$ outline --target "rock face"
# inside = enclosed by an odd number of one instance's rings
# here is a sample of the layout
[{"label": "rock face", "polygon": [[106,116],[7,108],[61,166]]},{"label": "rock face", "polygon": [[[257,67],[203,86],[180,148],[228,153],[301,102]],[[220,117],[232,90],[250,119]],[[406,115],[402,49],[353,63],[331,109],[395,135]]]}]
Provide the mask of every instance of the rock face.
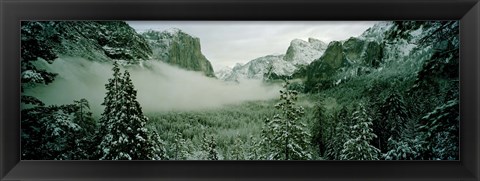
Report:
[{"label": "rock face", "polygon": [[213,69],[211,64],[201,52],[200,39],[196,37],[193,37],[178,29],[171,29],[164,31],[160,32],[151,30],[141,34],[147,40],[153,51],[153,59],[159,60],[179,67],[188,70],[197,71],[201,71],[207,76],[211,77],[215,77]]},{"label": "rock face", "polygon": [[223,80],[232,81],[238,81],[242,79],[274,79],[292,75],[299,69],[309,64],[314,60],[319,58],[324,53],[327,46],[325,43],[317,39],[309,38],[308,42],[303,40],[297,39],[292,40],[287,50],[286,54],[274,55],[269,55],[262,57],[260,57],[250,61],[244,65],[236,65],[228,76],[224,76]]},{"label": "rock face", "polygon": [[379,43],[373,40],[354,38],[353,37],[343,42],[338,41],[334,41],[329,44],[323,56],[311,63],[307,68],[306,74],[307,76],[307,83],[317,82],[317,83],[322,81],[327,80],[339,69],[349,66],[358,66],[377,67],[380,63],[382,59],[383,55],[383,46]]},{"label": "rock face", "polygon": [[307,42],[303,40],[297,39],[291,41],[289,48],[288,48],[284,59],[287,61],[292,62],[297,65],[307,65],[313,61],[314,60],[319,58],[324,52],[327,47],[327,44],[319,40],[313,38],[309,38]]},{"label": "rock face", "polygon": [[294,72],[296,68],[293,64],[284,60],[285,55],[266,55],[268,56],[260,57],[250,61],[244,65],[238,64],[233,68],[230,75],[226,76],[224,80],[231,81],[239,81],[245,79],[258,79],[262,80],[266,74],[273,73],[280,75],[288,75]]},{"label": "rock face", "polygon": [[[442,27],[442,22],[403,21],[397,22],[382,22],[375,25],[367,30],[359,37],[353,37],[343,41],[334,41],[330,43],[322,56],[314,61],[306,67],[306,76],[305,87],[307,91],[320,89],[320,87],[327,88],[343,81],[342,79],[348,79],[348,76],[354,76],[382,69],[383,64],[409,61],[418,63],[412,63],[412,66],[418,66],[431,55],[433,49],[442,49],[434,46],[440,45],[442,43],[425,43],[426,40],[439,37],[429,37],[433,34],[439,34],[437,30],[444,28],[447,33],[450,27]],[[335,77],[338,73],[342,73],[342,77]]]},{"label": "rock face", "polygon": [[231,75],[231,73],[233,69],[229,67],[225,67],[221,68],[215,71],[215,76],[219,79],[224,80],[228,77],[227,76]]},{"label": "rock face", "polygon": [[[47,22],[27,22],[21,26],[38,25],[33,27],[42,27],[45,32],[53,33],[57,33],[60,38],[59,43],[54,46],[54,51],[59,55],[76,57],[80,57],[95,61],[100,61],[123,60],[130,63],[134,63],[139,61],[148,59],[153,54],[145,39],[136,33],[134,29],[124,22],[118,21],[49,21]],[[38,36],[42,36],[40,32]]]}]

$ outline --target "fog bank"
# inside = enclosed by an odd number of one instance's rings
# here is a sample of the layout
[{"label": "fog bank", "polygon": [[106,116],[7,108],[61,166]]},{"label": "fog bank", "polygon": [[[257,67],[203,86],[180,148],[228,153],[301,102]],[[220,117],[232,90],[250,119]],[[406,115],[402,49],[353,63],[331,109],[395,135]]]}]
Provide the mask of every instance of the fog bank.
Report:
[{"label": "fog bank", "polygon": [[[134,66],[127,68],[130,72],[133,83],[137,92],[137,99],[145,112],[160,112],[173,110],[178,111],[186,111],[213,108],[218,108],[224,105],[240,103],[244,101],[261,100],[265,100],[279,97],[280,86],[268,85],[259,80],[250,80],[235,84],[203,76],[200,72],[187,71],[155,60],[151,60],[145,62],[139,66]],[[93,112],[98,115],[103,111],[102,103],[106,92],[105,85],[108,79],[112,77],[112,64],[91,61],[80,58],[69,58],[63,57],[54,61],[54,64],[42,63],[38,66],[44,66],[48,70],[59,74],[56,78],[54,82],[48,85],[40,85],[26,90],[25,94],[34,96],[44,101],[47,105],[58,104],[71,104],[75,100],[85,98],[89,101]],[[122,73],[126,68],[121,68]]]}]

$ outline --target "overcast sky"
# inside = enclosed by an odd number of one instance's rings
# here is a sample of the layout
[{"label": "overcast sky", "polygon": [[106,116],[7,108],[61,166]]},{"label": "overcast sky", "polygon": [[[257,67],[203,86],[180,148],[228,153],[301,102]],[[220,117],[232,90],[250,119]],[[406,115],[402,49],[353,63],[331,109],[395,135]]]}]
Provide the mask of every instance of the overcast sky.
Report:
[{"label": "overcast sky", "polygon": [[232,67],[237,63],[245,63],[259,57],[272,54],[285,54],[291,40],[296,39],[308,40],[309,37],[315,38],[328,43],[333,40],[344,40],[354,36],[358,36],[377,22],[371,21],[342,21],[338,22],[330,21],[271,21],[267,22],[263,21],[128,21],[126,22],[138,32],[142,32],[150,29],[161,31],[171,28],[179,28],[186,33],[200,38],[202,52],[212,64],[214,70],[227,66]]}]

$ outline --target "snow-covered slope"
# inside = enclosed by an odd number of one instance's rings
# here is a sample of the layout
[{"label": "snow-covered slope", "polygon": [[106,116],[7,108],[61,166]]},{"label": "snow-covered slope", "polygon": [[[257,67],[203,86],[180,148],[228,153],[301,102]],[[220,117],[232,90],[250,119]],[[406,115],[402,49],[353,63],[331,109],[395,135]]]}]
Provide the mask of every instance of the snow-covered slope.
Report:
[{"label": "snow-covered slope", "polygon": [[432,54],[434,49],[446,49],[439,46],[448,45],[445,39],[438,42],[424,43],[430,39],[441,39],[440,35],[430,36],[439,30],[449,31],[458,24],[453,23],[450,27],[442,27],[450,24],[438,22],[408,21],[395,21],[393,22],[381,22],[368,29],[360,37],[352,37],[343,41],[332,41],[322,56],[307,66],[306,77],[306,84],[307,90],[314,89],[319,85],[326,87],[337,84],[351,77],[375,71],[381,71],[386,65],[394,63],[408,65],[411,71],[417,71],[422,65]]},{"label": "snow-covered slope", "polygon": [[240,81],[244,79],[263,79],[265,74],[272,72],[278,75],[291,75],[296,68],[292,62],[288,62],[284,60],[284,55],[269,55],[257,58],[249,62],[244,65],[238,64],[233,68],[231,74],[225,77],[223,80],[232,81]]},{"label": "snow-covered slope", "polygon": [[327,44],[319,40],[312,38],[308,38],[308,42],[300,39],[294,39],[291,43],[287,51],[285,56],[285,60],[291,62],[295,65],[306,65],[310,64],[313,60],[318,59],[323,54],[327,47]]},{"label": "snow-covered slope", "polygon": [[[138,63],[142,60],[148,60],[152,54],[151,50],[144,38],[137,34],[134,29],[130,27],[127,23],[120,21],[24,21],[22,24],[22,32],[23,36],[30,34],[36,38],[34,39],[47,41],[56,56],[75,57],[81,57],[93,61],[104,61],[121,60],[130,64]],[[55,35],[56,38],[44,40],[51,35]]]},{"label": "snow-covered slope", "polygon": [[319,40],[313,38],[309,38],[308,42],[303,40],[297,39],[292,40],[286,54],[274,55],[269,55],[262,57],[260,57],[250,61],[244,65],[238,64],[232,69],[230,73],[225,72],[221,72],[225,74],[222,77],[216,76],[223,80],[232,81],[239,81],[243,79],[266,79],[272,75],[279,76],[290,76],[301,66],[307,65],[316,59],[318,59],[326,51],[327,44]]},{"label": "snow-covered slope", "polygon": [[220,79],[223,80],[225,80],[227,76],[229,76],[231,73],[233,69],[230,67],[223,67],[217,70],[215,70],[215,76]]}]

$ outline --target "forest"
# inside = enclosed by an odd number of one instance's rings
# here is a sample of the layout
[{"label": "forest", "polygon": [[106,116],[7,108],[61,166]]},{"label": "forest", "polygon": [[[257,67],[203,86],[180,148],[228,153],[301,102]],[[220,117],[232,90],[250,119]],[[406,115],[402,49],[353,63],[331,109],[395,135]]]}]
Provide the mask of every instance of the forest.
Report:
[{"label": "forest", "polygon": [[[205,57],[201,57],[201,63],[189,62],[197,59],[187,55],[178,55],[181,49],[174,53],[159,49],[166,48],[147,39],[153,33],[140,35],[123,22],[96,22],[72,25],[72,23],[23,21],[21,32],[21,159],[26,160],[459,160],[459,80],[459,21],[392,21],[372,27],[359,37],[330,42],[321,57],[304,66],[298,66],[291,75],[276,75],[272,65],[266,69],[261,82],[261,89],[239,89],[227,95],[240,99],[227,98],[230,101],[217,101],[220,106],[208,106],[196,109],[155,109],[155,105],[163,104],[159,98],[142,98],[147,91],[154,92],[148,96],[166,94],[167,88],[160,87],[166,82],[184,79],[168,79],[160,82],[162,72],[173,77],[185,75],[202,77],[194,80],[213,89],[225,81],[214,76],[212,69]],[[102,100],[95,100],[90,96],[69,99],[69,104],[53,104],[43,92],[61,91],[61,86],[94,80],[70,79],[55,69],[54,65],[69,57],[83,57],[75,60],[87,63],[102,58],[98,63],[105,66],[105,79],[98,77],[98,86],[92,86],[81,90],[94,92]],[[168,65],[162,63],[157,66],[168,67],[184,58],[190,60],[179,63],[180,67],[157,70],[147,62],[150,57],[169,59]],[[84,69],[86,73],[78,74],[71,73],[72,77],[96,75],[83,66],[71,66],[71,70]],[[192,106],[198,100],[215,102],[215,96],[207,99],[190,99]],[[263,98],[243,94],[254,94],[245,90],[257,90]],[[139,79],[139,72],[155,72],[143,75],[153,79]],[[146,85],[158,84],[160,89],[146,90]],[[233,81],[224,86],[241,86],[245,84]],[[74,33],[80,25],[83,29],[81,36]],[[199,91],[193,94],[200,97],[207,94]],[[117,32],[107,29],[125,27]],[[205,70],[205,74],[187,72]],[[192,91],[202,85],[191,85]],[[192,42],[181,36],[180,41]],[[79,41],[79,45],[65,43]],[[133,36],[135,40],[124,39]]]}]

